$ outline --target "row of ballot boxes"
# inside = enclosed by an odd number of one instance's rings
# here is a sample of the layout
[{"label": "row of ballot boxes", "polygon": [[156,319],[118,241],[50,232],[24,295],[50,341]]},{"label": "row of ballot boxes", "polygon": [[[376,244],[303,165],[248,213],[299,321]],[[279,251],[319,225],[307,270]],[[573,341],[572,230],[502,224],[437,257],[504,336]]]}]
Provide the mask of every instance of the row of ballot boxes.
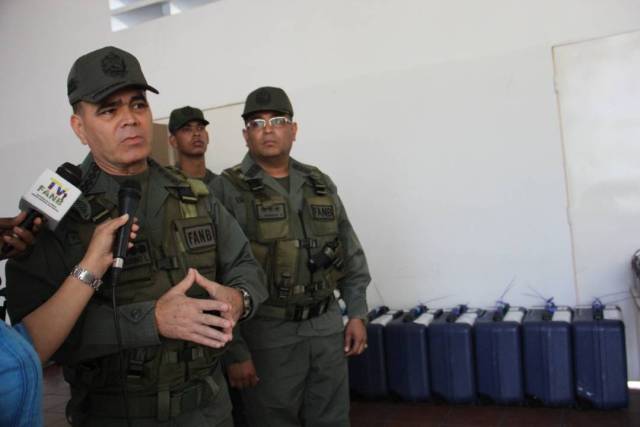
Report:
[{"label": "row of ballot boxes", "polygon": [[463,305],[447,309],[429,309],[421,305],[405,311],[378,307],[369,313],[367,351],[349,360],[349,379],[352,392],[360,396],[374,398],[392,395],[411,401],[436,399],[452,403],[469,403],[486,400],[499,404],[518,404],[535,402],[547,406],[567,406],[583,404],[602,409],[627,407],[628,403],[627,373],[624,326],[619,308],[595,303],[586,307],[557,307],[553,304],[534,308],[510,307],[504,304],[490,310],[470,309]]}]

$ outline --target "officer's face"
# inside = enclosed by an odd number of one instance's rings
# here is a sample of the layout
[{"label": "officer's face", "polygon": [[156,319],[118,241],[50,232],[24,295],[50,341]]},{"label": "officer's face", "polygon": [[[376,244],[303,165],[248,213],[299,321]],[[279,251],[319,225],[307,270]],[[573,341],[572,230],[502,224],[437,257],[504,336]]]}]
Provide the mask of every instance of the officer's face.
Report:
[{"label": "officer's face", "polygon": [[[293,122],[275,127],[269,124],[265,127],[261,129],[243,129],[243,134],[248,148],[253,158],[258,160],[265,159],[265,160],[288,157],[296,137],[297,129],[297,123]],[[259,112],[248,118],[248,121],[254,119],[263,119],[268,121],[270,118],[284,115],[282,113],[272,112]]]},{"label": "officer's face", "polygon": [[194,120],[188,123],[176,131],[175,134],[170,136],[170,143],[181,155],[198,157],[202,156],[206,152],[209,141],[209,136],[206,127],[203,123]]},{"label": "officer's face", "polygon": [[146,167],[146,160],[151,151],[152,127],[151,111],[145,97],[144,91],[136,89],[123,89],[110,96],[99,104],[93,104],[82,101],[78,112],[71,117],[72,128],[83,144],[88,145],[98,166],[108,173],[116,175],[124,175],[142,172]]}]

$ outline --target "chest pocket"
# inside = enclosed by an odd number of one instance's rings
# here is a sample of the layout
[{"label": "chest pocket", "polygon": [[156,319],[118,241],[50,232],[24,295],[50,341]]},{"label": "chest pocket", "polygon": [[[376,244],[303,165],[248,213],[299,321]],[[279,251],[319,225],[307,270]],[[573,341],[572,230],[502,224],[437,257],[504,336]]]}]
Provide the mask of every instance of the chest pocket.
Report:
[{"label": "chest pocket", "polygon": [[273,196],[267,199],[254,199],[254,212],[257,222],[257,230],[258,240],[263,241],[278,240],[286,238],[289,234],[289,217],[290,213],[288,208],[288,204],[284,197],[280,196]]},{"label": "chest pocket", "polygon": [[337,209],[335,204],[331,197],[327,196],[314,196],[306,198],[306,208],[308,216],[309,216],[311,225],[316,236],[336,236],[338,232]]},{"label": "chest pocket", "polygon": [[[150,288],[153,283],[153,265],[150,250],[149,241],[140,235],[134,242],[134,247],[128,250],[122,272],[119,277],[117,285],[118,304],[125,304],[136,301],[159,297],[164,290]],[[103,287],[102,285],[97,293],[103,298],[110,300],[112,295],[110,271],[105,275]]]},{"label": "chest pocket", "polygon": [[182,254],[185,270],[188,268],[195,268],[204,276],[210,280],[216,280],[217,246],[217,238],[215,226],[209,217],[196,217],[192,218],[184,218],[174,219],[172,227],[174,231],[175,247],[178,253]]}]

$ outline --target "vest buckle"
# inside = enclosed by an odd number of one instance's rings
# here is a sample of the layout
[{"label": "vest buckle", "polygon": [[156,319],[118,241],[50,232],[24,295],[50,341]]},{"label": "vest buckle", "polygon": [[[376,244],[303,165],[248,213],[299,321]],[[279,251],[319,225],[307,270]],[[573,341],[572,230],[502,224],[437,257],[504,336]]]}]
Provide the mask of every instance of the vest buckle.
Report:
[{"label": "vest buckle", "polygon": [[183,203],[195,204],[198,200],[197,196],[194,194],[193,190],[189,187],[177,187],[177,192],[178,196]]},{"label": "vest buckle", "polygon": [[246,182],[252,192],[258,192],[264,190],[264,186],[261,179],[259,178],[249,178],[245,180],[247,181]]},{"label": "vest buckle", "polygon": [[137,379],[142,378],[144,370],[145,353],[143,349],[136,349],[132,356],[129,360],[127,371],[127,378]]}]

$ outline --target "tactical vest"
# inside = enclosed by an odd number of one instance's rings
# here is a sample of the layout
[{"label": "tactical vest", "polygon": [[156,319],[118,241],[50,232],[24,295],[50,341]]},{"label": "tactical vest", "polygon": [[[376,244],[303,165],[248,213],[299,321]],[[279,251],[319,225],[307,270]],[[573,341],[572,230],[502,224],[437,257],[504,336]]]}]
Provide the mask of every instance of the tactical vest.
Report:
[{"label": "tactical vest", "polygon": [[256,164],[245,174],[239,165],[225,170],[223,174],[241,194],[246,210],[246,224],[244,230],[251,244],[253,254],[264,270],[268,280],[269,298],[258,310],[256,315],[297,321],[312,318],[325,312],[333,299],[333,291],[342,275],[343,251],[339,238],[336,197],[329,189],[322,174],[318,169],[294,162],[293,166],[307,175],[307,181],[303,186],[303,206],[301,210],[275,191],[263,185],[261,178],[256,176],[260,169]]},{"label": "tactical vest", "polygon": [[[189,267],[197,268],[201,274],[211,280],[216,278],[216,254],[215,228],[210,215],[211,208],[206,186],[198,180],[191,180],[172,171],[168,171],[153,162],[149,165],[164,174],[174,184],[163,206],[164,210],[163,238],[157,243],[141,229],[132,249],[128,253],[117,286],[117,304],[121,305],[158,299],[185,276]],[[188,342],[161,337],[162,344],[156,346],[126,350],[127,389],[129,397],[129,413],[130,417],[155,418],[162,421],[201,406],[212,400],[220,389],[213,381],[211,375],[223,350],[214,349]],[[71,385],[73,397],[68,408],[71,416],[79,421],[86,412],[95,416],[124,417],[121,393],[121,370],[118,353],[64,368],[65,377]],[[105,198],[98,195],[86,197],[90,208],[90,218],[83,220],[76,215],[68,233],[77,236],[86,250],[96,225],[107,218],[118,216],[117,207]],[[112,288],[107,275],[102,286],[93,298],[96,303],[111,306]],[[209,298],[208,292],[195,284],[186,294],[195,298]],[[79,261],[78,255],[69,250],[67,256],[74,259],[69,266]]]}]

